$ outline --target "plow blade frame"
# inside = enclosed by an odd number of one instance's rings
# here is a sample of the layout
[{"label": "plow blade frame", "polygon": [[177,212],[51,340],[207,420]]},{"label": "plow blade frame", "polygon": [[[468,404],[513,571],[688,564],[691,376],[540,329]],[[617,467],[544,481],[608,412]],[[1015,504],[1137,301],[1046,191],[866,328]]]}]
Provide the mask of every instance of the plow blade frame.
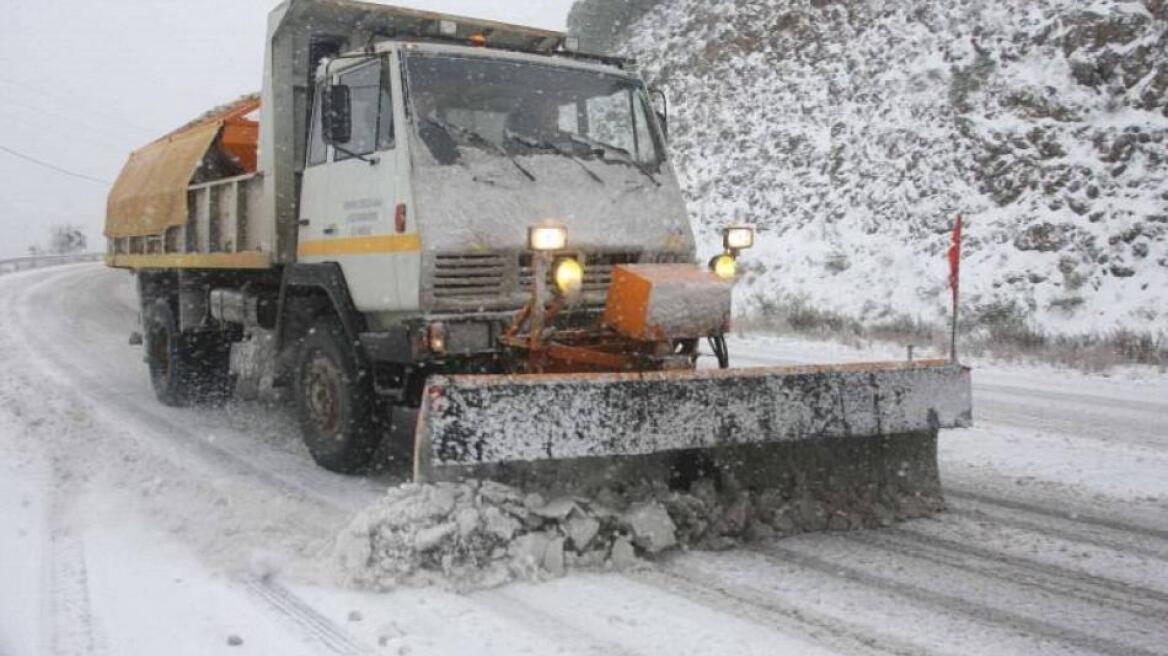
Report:
[{"label": "plow blade frame", "polygon": [[[533,469],[552,461],[582,470],[589,463],[610,463],[688,452],[718,454],[722,463],[758,460],[766,477],[764,460],[779,460],[788,468],[824,470],[828,461],[876,457],[871,476],[886,478],[915,461],[924,487],[939,494],[935,445],[937,429],[972,425],[970,369],[948,361],[929,361],[658,372],[591,374],[485,375],[438,377],[429,380],[418,419],[415,447],[415,480],[446,480],[513,470],[527,462]],[[803,445],[829,455],[808,459],[798,451]],[[798,478],[815,478],[815,471],[803,471]],[[909,454],[896,444],[914,445]]]}]

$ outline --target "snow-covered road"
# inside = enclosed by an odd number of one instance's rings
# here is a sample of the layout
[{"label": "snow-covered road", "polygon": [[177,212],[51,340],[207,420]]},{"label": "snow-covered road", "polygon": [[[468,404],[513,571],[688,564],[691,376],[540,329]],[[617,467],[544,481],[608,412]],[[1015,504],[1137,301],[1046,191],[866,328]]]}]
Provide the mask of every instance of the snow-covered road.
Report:
[{"label": "snow-covered road", "polygon": [[[950,509],[939,517],[878,531],[809,535],[722,553],[693,552],[626,574],[573,574],[561,579],[460,595],[430,588],[376,594],[342,589],[332,584],[331,541],[354,513],[377,498],[395,480],[343,478],[318,470],[301,447],[293,424],[283,411],[242,403],[217,411],[164,409],[153,398],[138,349],[125,343],[136,316],[131,277],[92,264],[0,275],[0,518],[0,655],[38,654],[797,654],[1168,654],[1168,379],[1153,372],[1132,371],[1106,378],[1050,369],[988,366],[975,369],[975,429],[943,433],[939,453]],[[730,345],[738,365],[855,359],[890,354],[773,338],[738,338]]]}]

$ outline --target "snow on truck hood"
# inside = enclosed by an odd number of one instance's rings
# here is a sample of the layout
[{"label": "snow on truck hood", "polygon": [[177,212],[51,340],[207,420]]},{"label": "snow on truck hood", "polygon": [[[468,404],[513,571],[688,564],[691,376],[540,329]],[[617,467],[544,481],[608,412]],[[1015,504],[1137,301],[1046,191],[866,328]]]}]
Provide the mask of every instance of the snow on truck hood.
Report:
[{"label": "snow on truck hood", "polygon": [[[452,165],[438,164],[429,154],[424,143],[414,135],[413,189],[414,203],[426,250],[441,252],[472,252],[490,250],[521,250],[526,248],[527,227],[552,220],[567,226],[569,249],[587,251],[640,250],[647,252],[692,253],[695,244],[676,178],[667,163],[654,175],[659,185],[630,165],[593,159],[576,161],[560,155],[544,154],[517,157],[517,161],[537,179],[529,180],[509,159],[474,148],[460,148],[460,159]],[[581,167],[581,163],[605,182],[596,182]]]}]

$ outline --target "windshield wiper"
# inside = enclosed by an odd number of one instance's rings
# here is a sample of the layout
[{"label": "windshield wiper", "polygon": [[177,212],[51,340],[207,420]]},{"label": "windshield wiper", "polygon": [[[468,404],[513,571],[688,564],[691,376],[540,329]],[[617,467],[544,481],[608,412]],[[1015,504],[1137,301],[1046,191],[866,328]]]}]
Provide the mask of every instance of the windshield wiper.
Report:
[{"label": "windshield wiper", "polygon": [[602,161],[623,163],[634,168],[643,174],[658,187],[662,185],[654,176],[647,166],[633,158],[631,154],[625,149],[589,138],[583,135],[573,133],[568,136],[573,140],[600,152],[603,156],[613,152],[618,156],[615,160],[602,157]]},{"label": "windshield wiper", "polygon": [[370,157],[353,152],[340,145],[334,143],[331,144],[333,148],[350,157],[355,158],[371,165],[375,165],[380,161],[376,156]]},{"label": "windshield wiper", "polygon": [[516,158],[499,145],[491,141],[479,133],[475,131],[439,118],[434,113],[424,120],[444,130],[448,133],[458,133],[474,143],[485,146],[510,160],[513,165],[526,177],[531,181],[536,181],[536,177],[527,169],[518,162]]},{"label": "windshield wiper", "polygon": [[504,134],[505,138],[513,140],[527,147],[534,149],[551,151],[570,159],[582,168],[592,179],[601,184],[604,184],[604,180],[597,174],[588,167],[575,155],[568,150],[567,151],[551,141],[535,139],[522,134],[517,133],[507,129]]}]

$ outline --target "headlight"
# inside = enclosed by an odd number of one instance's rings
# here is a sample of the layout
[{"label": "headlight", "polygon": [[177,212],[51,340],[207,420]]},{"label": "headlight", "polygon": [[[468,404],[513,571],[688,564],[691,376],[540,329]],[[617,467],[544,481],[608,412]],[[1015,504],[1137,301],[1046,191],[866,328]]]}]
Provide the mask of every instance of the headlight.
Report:
[{"label": "headlight", "polygon": [[567,230],[564,226],[544,225],[542,226],[530,226],[528,232],[528,244],[530,249],[536,251],[553,251],[565,249],[567,241]]},{"label": "headlight", "polygon": [[724,240],[724,245],[727,250],[735,252],[742,250],[752,248],[754,241],[754,228],[749,226],[733,226],[725,228],[723,232]]},{"label": "headlight", "polygon": [[727,281],[733,280],[736,276],[736,261],[734,257],[728,254],[725,254],[714,257],[709,263],[710,269],[720,278]]},{"label": "headlight", "polygon": [[553,279],[555,286],[559,293],[566,297],[573,297],[581,291],[583,283],[583,266],[574,258],[561,258],[555,264],[553,270]]}]

